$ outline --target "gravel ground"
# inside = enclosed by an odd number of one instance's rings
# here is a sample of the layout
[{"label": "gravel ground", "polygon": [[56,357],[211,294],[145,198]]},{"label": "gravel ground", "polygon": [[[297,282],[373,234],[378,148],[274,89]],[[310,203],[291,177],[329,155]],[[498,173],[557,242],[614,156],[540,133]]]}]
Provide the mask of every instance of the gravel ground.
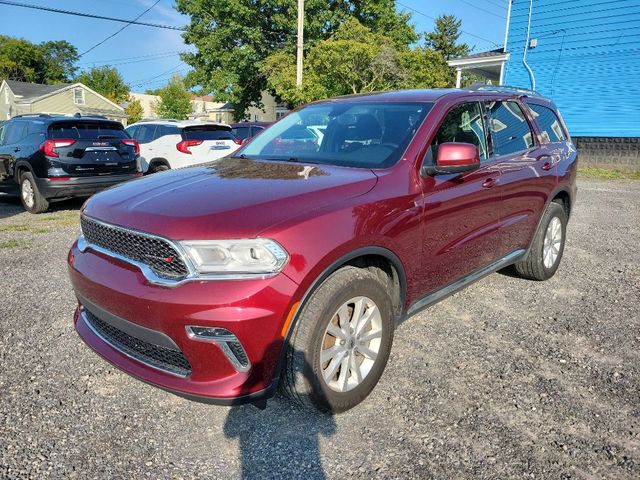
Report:
[{"label": "gravel ground", "polygon": [[401,324],[397,332],[390,361],[379,385],[363,404],[340,416],[325,416],[297,409],[281,397],[270,401],[265,412],[250,406],[227,408],[193,403],[134,380],[107,364],[85,347],[72,329],[73,294],[66,276],[66,251],[78,231],[77,218],[81,202],[61,203],[54,212],[34,217],[24,212],[17,201],[0,197],[0,257],[2,302],[0,308],[0,477],[111,478],[346,478],[640,478],[640,270],[640,182],[580,180],[579,200],[570,223],[564,261],[554,279],[541,283],[520,280],[504,274],[495,274]]}]

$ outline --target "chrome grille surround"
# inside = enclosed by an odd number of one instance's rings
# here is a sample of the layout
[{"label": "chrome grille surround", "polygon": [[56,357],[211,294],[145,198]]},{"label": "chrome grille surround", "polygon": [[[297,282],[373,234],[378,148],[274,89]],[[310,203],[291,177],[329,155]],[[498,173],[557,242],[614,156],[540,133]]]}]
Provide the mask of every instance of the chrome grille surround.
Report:
[{"label": "chrome grille surround", "polygon": [[78,248],[82,251],[90,248],[130,263],[140,268],[147,279],[153,283],[169,285],[176,285],[191,276],[193,271],[183,251],[176,243],[164,238],[144,232],[102,222],[82,214],[81,219],[81,226],[83,234],[78,240]]}]

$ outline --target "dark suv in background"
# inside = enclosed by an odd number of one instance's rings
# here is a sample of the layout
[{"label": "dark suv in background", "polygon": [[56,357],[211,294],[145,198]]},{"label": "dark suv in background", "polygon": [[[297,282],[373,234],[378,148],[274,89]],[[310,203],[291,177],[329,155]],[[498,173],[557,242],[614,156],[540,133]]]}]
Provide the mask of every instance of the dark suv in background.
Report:
[{"label": "dark suv in background", "polygon": [[87,196],[103,189],[141,175],[138,163],[139,144],[127,135],[122,124],[99,117],[81,117],[53,116],[45,114],[16,116],[0,125],[0,190],[9,191],[19,188],[20,198],[25,209],[31,213],[40,213],[47,210],[51,201]]}]

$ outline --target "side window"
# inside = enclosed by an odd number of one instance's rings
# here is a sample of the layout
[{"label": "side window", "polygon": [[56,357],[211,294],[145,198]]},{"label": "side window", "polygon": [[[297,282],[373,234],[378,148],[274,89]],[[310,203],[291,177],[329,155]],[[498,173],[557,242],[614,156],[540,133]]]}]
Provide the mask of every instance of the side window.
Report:
[{"label": "side window", "polygon": [[238,139],[243,140],[248,137],[251,136],[250,133],[250,128],[248,127],[237,127],[232,129],[232,132]]},{"label": "side window", "polygon": [[566,140],[566,137],[560,122],[555,112],[551,109],[540,105],[528,103],[536,122],[540,128],[544,143],[559,142]]},{"label": "side window", "polygon": [[156,125],[140,125],[138,133],[138,143],[143,144],[148,143],[154,140],[154,133],[156,129]]},{"label": "side window", "polygon": [[15,122],[15,123],[8,125],[8,130],[9,131],[5,132],[4,144],[13,144],[18,142],[24,138],[25,134],[26,126],[26,122]]},{"label": "side window", "polygon": [[4,145],[4,139],[5,133],[7,130],[7,126],[6,128],[5,124],[0,124],[0,146],[3,145]]},{"label": "side window", "polygon": [[129,127],[125,129],[125,130],[130,137],[132,138],[136,138],[137,133],[140,127],[138,126],[132,126],[134,127]]},{"label": "side window", "polygon": [[440,144],[450,142],[469,143],[478,146],[480,162],[487,160],[487,148],[482,111],[478,102],[469,102],[460,104],[449,111],[438,130],[431,145],[431,152],[433,156],[433,162],[437,157],[437,150]]},{"label": "side window", "polygon": [[43,122],[33,121],[28,124],[27,131],[27,135],[30,142],[36,142],[40,143],[45,140],[46,136],[46,129]]},{"label": "side window", "polygon": [[534,144],[534,137],[526,118],[518,103],[513,101],[498,102],[489,102],[487,106],[490,113],[490,128],[493,144],[493,151],[495,156],[499,156],[511,154],[531,148]]},{"label": "side window", "polygon": [[258,126],[252,126],[251,129],[251,135],[252,137],[256,135],[261,132],[265,128]]},{"label": "side window", "polygon": [[180,131],[178,127],[170,125],[159,125],[157,129],[156,130],[156,136],[161,137],[159,136],[176,135],[180,135]]}]

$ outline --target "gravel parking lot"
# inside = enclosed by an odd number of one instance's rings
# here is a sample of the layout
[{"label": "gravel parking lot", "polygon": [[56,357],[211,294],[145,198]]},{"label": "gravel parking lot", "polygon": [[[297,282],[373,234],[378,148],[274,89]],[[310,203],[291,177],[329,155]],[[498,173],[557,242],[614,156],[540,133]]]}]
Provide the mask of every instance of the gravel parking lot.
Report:
[{"label": "gravel parking lot", "polygon": [[79,201],[58,204],[52,213],[36,216],[24,213],[17,199],[0,198],[0,286],[0,477],[114,478],[418,478],[640,478],[640,182],[580,180],[578,201],[570,224],[564,260],[556,276],[545,284],[520,280],[506,274],[495,274],[400,325],[387,369],[368,401],[343,415],[327,416],[297,409],[280,397],[270,401],[265,411],[249,406],[226,408],[193,403],[134,380],[115,369],[86,348],[74,332],[71,318],[75,302],[66,274],[66,252],[78,230]]}]

